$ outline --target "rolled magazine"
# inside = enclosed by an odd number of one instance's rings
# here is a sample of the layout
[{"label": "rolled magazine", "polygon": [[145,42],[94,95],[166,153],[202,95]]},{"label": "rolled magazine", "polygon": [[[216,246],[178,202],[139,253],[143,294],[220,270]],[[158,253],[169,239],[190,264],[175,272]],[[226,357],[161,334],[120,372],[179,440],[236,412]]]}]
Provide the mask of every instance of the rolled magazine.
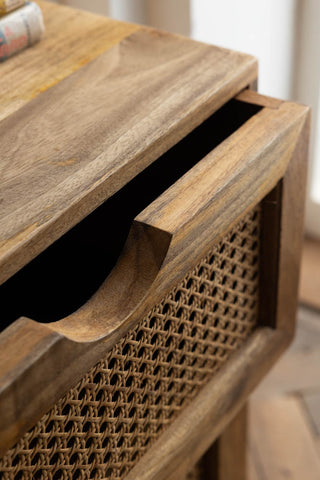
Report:
[{"label": "rolled magazine", "polygon": [[26,5],[0,18],[0,63],[9,57],[21,50],[34,44],[39,41],[44,31],[44,24],[41,10],[37,4],[33,2],[28,2]]}]

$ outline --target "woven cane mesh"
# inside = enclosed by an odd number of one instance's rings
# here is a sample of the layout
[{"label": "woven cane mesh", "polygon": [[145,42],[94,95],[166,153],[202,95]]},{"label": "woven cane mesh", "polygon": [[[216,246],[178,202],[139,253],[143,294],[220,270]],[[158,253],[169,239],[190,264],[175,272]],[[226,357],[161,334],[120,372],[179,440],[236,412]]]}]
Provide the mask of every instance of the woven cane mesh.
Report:
[{"label": "woven cane mesh", "polygon": [[13,480],[24,479],[122,479],[179,413],[197,394],[201,388],[252,332],[257,325],[258,300],[259,208],[258,206],[225,236],[176,287],[109,351],[103,359],[85,375],[75,388],[71,389],[0,461],[0,478]]}]

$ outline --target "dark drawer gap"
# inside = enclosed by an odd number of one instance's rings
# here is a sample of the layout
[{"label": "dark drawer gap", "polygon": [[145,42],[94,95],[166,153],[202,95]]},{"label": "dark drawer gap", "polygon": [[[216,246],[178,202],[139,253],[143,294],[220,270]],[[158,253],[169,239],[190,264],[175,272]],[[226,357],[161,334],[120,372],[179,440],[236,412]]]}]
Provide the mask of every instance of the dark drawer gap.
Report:
[{"label": "dark drawer gap", "polygon": [[22,315],[41,322],[50,322],[58,320],[72,313],[88,300],[106,278],[116,263],[127,237],[133,218],[212,150],[261,109],[261,107],[235,100],[231,100],[207,120],[137,176],[119,191],[22,269],[0,287],[1,323],[0,328],[3,329]]}]

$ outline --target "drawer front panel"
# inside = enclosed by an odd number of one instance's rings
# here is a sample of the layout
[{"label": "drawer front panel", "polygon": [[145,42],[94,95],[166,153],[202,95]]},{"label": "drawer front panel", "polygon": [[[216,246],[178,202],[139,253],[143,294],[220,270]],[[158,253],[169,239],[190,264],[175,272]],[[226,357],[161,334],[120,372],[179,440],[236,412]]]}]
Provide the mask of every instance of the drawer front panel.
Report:
[{"label": "drawer front panel", "polygon": [[55,479],[100,478],[122,479],[179,413],[187,405],[214,374],[254,331],[258,324],[259,290],[260,206],[257,206],[226,234],[161,302],[153,308],[145,318],[109,351],[106,357],[86,374],[75,388],[69,391],[2,459],[0,465],[0,478],[11,480],[41,478]]}]

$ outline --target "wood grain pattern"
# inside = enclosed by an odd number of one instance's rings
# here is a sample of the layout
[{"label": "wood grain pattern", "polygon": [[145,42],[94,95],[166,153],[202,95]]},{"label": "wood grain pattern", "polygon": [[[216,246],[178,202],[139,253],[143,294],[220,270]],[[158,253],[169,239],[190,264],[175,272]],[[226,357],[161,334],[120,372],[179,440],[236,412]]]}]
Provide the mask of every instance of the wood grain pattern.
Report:
[{"label": "wood grain pattern", "polygon": [[281,190],[281,202],[279,250],[278,283],[276,314],[276,328],[284,329],[293,340],[295,328],[295,322],[298,299],[298,290],[301,256],[302,252],[306,185],[308,150],[310,123],[310,109],[306,109],[305,115],[292,157],[282,181]]},{"label": "wood grain pattern", "polygon": [[312,392],[318,390],[320,383],[320,322],[317,313],[308,310],[300,307],[296,336],[294,342],[290,348],[280,360],[269,375],[268,375],[254,395],[258,400],[281,395],[285,396],[294,395],[298,392]]},{"label": "wood grain pattern", "polygon": [[[265,108],[246,123],[236,132],[200,162],[136,218],[122,255],[112,273],[94,296],[81,308],[73,314],[58,322],[39,326],[39,333],[32,333],[32,342],[25,342],[21,356],[16,356],[16,340],[26,338],[27,331],[35,332],[37,324],[31,320],[21,319],[7,329],[1,339],[0,368],[2,375],[0,382],[0,427],[1,437],[0,448],[4,449],[32,424],[101,357],[101,352],[107,350],[155,304],[195,263],[213,241],[217,241],[237,219],[256,204],[278,181],[284,173],[304,124],[308,109],[292,104],[284,104],[277,110]],[[28,388],[28,406],[24,401],[26,388]],[[13,406],[9,413],[6,406],[10,402]],[[39,353],[34,357],[35,349]]]},{"label": "wood grain pattern", "polygon": [[262,397],[276,393],[283,394],[288,394],[300,390],[312,390],[317,389],[320,383],[320,372],[319,368],[320,360],[320,348],[303,351],[298,351],[293,354],[288,355],[286,354],[279,362],[274,371],[272,376],[268,377],[264,383],[262,388],[257,392],[257,396]]},{"label": "wood grain pattern", "polygon": [[251,451],[252,450],[247,449],[248,451],[247,455],[248,457],[248,480],[261,480],[258,471],[257,467],[254,461],[253,455]]},{"label": "wood grain pattern", "polygon": [[[252,182],[257,182],[255,188],[250,188],[252,196],[257,189],[261,200],[270,189],[270,185],[275,184],[284,174],[294,149],[309,108],[290,103],[285,103],[276,111],[266,108],[251,118],[236,132],[209,154],[192,169],[192,175],[187,174],[136,218],[139,221],[150,224],[158,228],[175,234],[179,231],[184,233],[191,229],[190,225],[196,218],[200,220],[204,210],[217,209],[220,203],[211,203],[212,191],[218,192],[228,181],[232,186],[233,190],[237,188],[247,191]],[[247,210],[251,202],[250,199],[241,198],[243,210]],[[228,199],[234,206],[238,195],[238,190]],[[235,149],[240,143],[241,151]],[[281,139],[281,148],[279,144],[279,135]],[[262,167],[267,163],[268,169]],[[191,190],[192,195],[185,194]]]},{"label": "wood grain pattern", "polygon": [[204,456],[202,462],[204,471],[203,480],[247,480],[247,426],[248,408],[246,403],[224,430],[215,442],[209,449]]},{"label": "wood grain pattern", "polygon": [[133,32],[139,30],[138,26],[120,22],[101,16],[39,0],[37,2],[43,13],[46,32],[41,42],[4,62],[0,66],[1,85],[0,98],[0,120],[4,119],[40,94],[61,81]]},{"label": "wood grain pattern", "polygon": [[154,227],[171,233],[174,237],[169,258],[171,267],[174,263],[177,271],[180,265],[186,264],[189,258],[199,257],[202,243],[216,238],[217,232],[225,232],[227,226],[236,221],[240,213],[248,210],[271,190],[284,174],[308,112],[307,107],[286,103],[276,110],[266,108],[253,117],[192,169],[192,174],[187,174],[137,217],[137,221],[148,224]]},{"label": "wood grain pattern", "polygon": [[298,480],[302,479],[315,480],[320,477],[320,459],[311,435],[306,425],[303,413],[298,400],[293,397],[282,397],[265,400],[253,401],[250,406],[251,413],[253,420],[250,424],[250,445],[254,456],[259,465],[258,470],[261,474],[261,478]]},{"label": "wood grain pattern", "polygon": [[270,108],[275,109],[279,108],[283,101],[279,99],[259,94],[255,91],[258,86],[254,85],[253,86],[240,92],[235,98],[238,100],[245,102]]},{"label": "wood grain pattern", "polygon": [[314,390],[303,392],[302,396],[303,398],[303,402],[305,406],[311,421],[313,429],[320,440],[320,385],[318,385],[318,389]]},{"label": "wood grain pattern", "polygon": [[320,242],[318,239],[308,238],[304,238],[301,267],[301,273],[299,294],[299,298],[301,302],[314,308],[320,310]]},{"label": "wood grain pattern", "polygon": [[282,480],[286,478],[294,479],[302,476],[304,480],[312,480],[314,472],[314,466],[319,464],[320,455],[319,444],[319,435],[314,421],[319,410],[316,398],[314,405],[312,397],[309,405],[304,401],[305,395],[313,397],[319,389],[320,383],[319,359],[311,358],[310,353],[320,349],[320,313],[308,309],[300,306],[299,311],[296,336],[293,343],[285,354],[277,363],[250,398],[249,419],[249,456],[252,479],[265,479]]},{"label": "wood grain pattern", "polygon": [[126,480],[173,478],[176,472],[182,475],[198,460],[239,411],[249,394],[292,338],[302,226],[306,151],[308,132],[308,108],[260,96],[244,89],[256,81],[257,62],[251,57],[145,28],[125,24],[42,2],[48,34],[41,43],[4,63],[0,67],[4,85],[0,95],[1,115],[0,266],[0,284],[8,278],[119,189],[239,92],[238,100],[265,107],[216,148],[139,215],[134,222],[122,254],[115,268],[97,293],[81,308],[61,321],[45,325],[22,317],[4,331],[0,338],[0,454],[4,452],[138,321],[199,259],[209,244],[220,239],[231,226],[280,182],[281,229],[273,240],[279,240],[279,278],[276,303],[266,324],[275,325],[277,330],[266,327],[259,328],[244,346],[203,390],[194,404],[189,406],[128,476]]},{"label": "wood grain pattern", "polygon": [[[102,294],[98,292],[99,298],[108,308],[110,315],[106,325],[109,333],[108,338],[98,334],[95,342],[89,341],[76,342],[68,337],[68,332],[63,333],[55,331],[56,323],[45,325],[26,318],[21,318],[4,330],[0,337],[0,455],[6,451],[8,443],[13,444],[22,433],[28,430],[34,423],[44,413],[102,357],[130,327],[133,311],[136,315],[136,321],[140,320],[144,305],[142,300],[159,269],[161,262],[161,256],[165,255],[170,238],[163,232],[150,231],[148,227],[137,225],[130,234],[123,255],[118,264],[115,272],[109,277],[110,285]],[[77,325],[81,337],[84,328],[87,334],[99,319],[99,303],[91,311],[91,318],[88,325]],[[119,331],[119,321],[120,317],[123,324]],[[124,268],[127,261],[130,265],[130,269]],[[135,307],[140,303],[140,308]],[[28,398],[27,404],[24,398]]]},{"label": "wood grain pattern", "polygon": [[[157,232],[166,232],[168,236],[167,244],[163,248],[163,254],[161,268],[152,286],[151,302],[161,298],[202,256],[210,243],[219,240],[230,226],[262,199],[284,174],[308,112],[308,108],[285,103],[278,112],[266,108],[253,117],[229,138],[210,153],[140,214],[136,218],[133,228],[145,225]],[[130,261],[123,258],[105,284],[101,286],[100,291],[79,310],[65,319],[52,325],[52,328],[77,341],[91,341],[106,335],[106,325],[114,327],[121,325],[127,316],[123,314],[120,301],[114,308],[114,299],[117,295],[112,295],[111,282],[115,285],[123,285],[122,272],[131,270]],[[94,315],[95,321],[93,327],[91,319]],[[237,149],[237,145],[242,145],[242,150]],[[148,305],[148,297],[143,304]],[[279,134],[282,140],[279,144]]]},{"label": "wood grain pattern", "polygon": [[0,138],[3,159],[1,163],[0,262],[0,283],[6,279],[110,196],[165,151],[189,132],[246,85],[256,76],[256,63],[253,58],[171,35],[145,29],[132,35],[12,115],[1,123]]}]

